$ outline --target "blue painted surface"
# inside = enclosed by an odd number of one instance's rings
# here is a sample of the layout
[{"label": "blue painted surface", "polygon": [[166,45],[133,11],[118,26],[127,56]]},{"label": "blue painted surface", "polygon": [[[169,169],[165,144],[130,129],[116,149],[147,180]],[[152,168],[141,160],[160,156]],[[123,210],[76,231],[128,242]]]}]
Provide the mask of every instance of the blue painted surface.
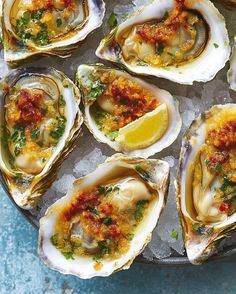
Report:
[{"label": "blue painted surface", "polygon": [[97,293],[131,293],[156,293],[160,294],[171,293],[211,294],[236,293],[236,257],[228,259],[227,261],[206,264],[202,266],[195,266],[166,268],[162,267],[134,264],[130,270],[117,273],[107,279],[97,278],[87,281],[81,280],[75,277],[65,276],[50,270],[45,267],[37,255],[37,233],[33,227],[22,217],[4,193],[0,187],[0,294],[9,294],[13,293],[22,294],[28,293],[32,294],[45,293],[50,294],[57,293],[68,294],[77,293],[81,294],[86,293],[90,294]]}]

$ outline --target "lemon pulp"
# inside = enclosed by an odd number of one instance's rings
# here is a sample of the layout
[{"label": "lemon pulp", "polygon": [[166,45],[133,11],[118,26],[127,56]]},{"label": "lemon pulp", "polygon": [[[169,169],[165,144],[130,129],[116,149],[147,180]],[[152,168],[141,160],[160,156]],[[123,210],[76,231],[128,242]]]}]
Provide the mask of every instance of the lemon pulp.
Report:
[{"label": "lemon pulp", "polygon": [[146,114],[142,117],[122,128],[119,131],[118,138],[117,136],[116,141],[123,145],[126,149],[131,150],[139,149],[147,147],[151,145],[157,141],[163,136],[166,131],[168,127],[168,123],[169,119],[168,114],[168,110],[166,104],[160,104],[156,109],[151,112]]}]

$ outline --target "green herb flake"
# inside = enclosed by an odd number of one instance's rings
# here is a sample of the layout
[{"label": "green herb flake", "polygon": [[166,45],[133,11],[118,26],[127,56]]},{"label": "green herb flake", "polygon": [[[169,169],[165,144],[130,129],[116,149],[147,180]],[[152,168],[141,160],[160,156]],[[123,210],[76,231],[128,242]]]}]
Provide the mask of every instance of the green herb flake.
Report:
[{"label": "green herb flake", "polygon": [[38,21],[42,18],[44,11],[45,10],[36,10],[32,12],[31,15],[32,20],[36,22],[37,21]]},{"label": "green herb flake", "polygon": [[170,234],[173,239],[178,240],[178,231],[176,229],[172,229],[171,234]]},{"label": "green herb flake", "polygon": [[70,259],[74,260],[73,253],[74,252],[61,252],[64,257],[68,260]]},{"label": "green herb flake", "polygon": [[108,26],[112,29],[118,25],[118,21],[117,14],[116,14],[113,12],[112,12],[108,19]]},{"label": "green herb flake", "polygon": [[221,167],[220,163],[217,163],[216,167],[213,169],[218,173],[222,172],[222,165]]},{"label": "green herb flake", "polygon": [[95,81],[91,88],[91,89],[88,95],[92,98],[95,99],[100,96],[102,95],[104,88],[103,90],[103,85],[101,81],[100,80],[96,80],[98,81]]},{"label": "green herb flake", "polygon": [[206,166],[208,166],[209,165],[211,161],[207,159],[205,161]]},{"label": "green herb flake", "polygon": [[103,241],[99,241],[98,244],[98,245],[100,252],[101,256],[103,256],[110,253],[111,249],[110,251],[110,245],[109,247],[108,241],[104,240]]},{"label": "green herb flake", "polygon": [[98,215],[99,215],[99,213],[96,207],[92,208],[90,210],[93,214]]},{"label": "green herb flake", "polygon": [[135,168],[137,172],[141,175],[143,179],[147,181],[150,177],[147,171],[146,171],[139,165],[138,164]]},{"label": "green herb flake", "polygon": [[20,153],[22,148],[26,143],[25,131],[24,127],[20,126],[15,126],[14,129],[15,129],[13,133],[10,137],[9,140],[10,140],[15,143],[15,146],[14,153],[16,156]]},{"label": "green herb flake", "polygon": [[163,53],[165,47],[163,43],[157,43],[156,46],[156,52],[159,56],[160,55]]},{"label": "green herb flake", "polygon": [[199,227],[200,227],[199,223],[194,223],[193,226],[193,230],[197,232],[199,231]]},{"label": "green herb flake", "polygon": [[119,131],[118,133],[118,131],[113,131],[109,133],[108,132],[107,136],[111,141],[115,141],[115,140],[118,136]]},{"label": "green herb flake", "polygon": [[219,48],[219,45],[216,43],[213,44],[215,48]]},{"label": "green herb flake", "polygon": [[40,130],[37,128],[33,128],[31,132],[31,138],[34,142],[35,141],[39,138],[40,134]]},{"label": "green herb flake", "polygon": [[59,105],[63,107],[66,105],[66,102],[63,96],[61,95],[60,94],[59,101]]},{"label": "green herb flake", "polygon": [[45,158],[46,157],[42,158],[42,163],[44,163],[48,160]]},{"label": "green herb flake", "polygon": [[167,52],[168,55],[172,57],[172,59],[175,59],[176,58],[175,54],[171,53],[172,52]]},{"label": "green herb flake", "polygon": [[58,235],[56,234],[52,236],[51,236],[50,240],[52,245],[56,247],[58,246]]},{"label": "green herb flake", "polygon": [[53,130],[50,132],[50,136],[54,139],[58,141],[61,138],[65,131],[66,127],[66,118],[64,117],[58,117],[57,119],[58,123],[57,127]]},{"label": "green herb flake", "polygon": [[57,18],[56,23],[57,27],[61,27],[62,23],[62,22],[61,18]]},{"label": "green herb flake", "polygon": [[147,203],[149,203],[149,201],[147,200],[142,200],[137,202],[135,211],[134,216],[136,221],[139,222],[142,220],[144,213],[145,208]]},{"label": "green herb flake", "polygon": [[125,238],[129,241],[132,241],[134,237],[134,234],[130,234],[132,233],[128,234],[127,234]]},{"label": "green herb flake", "polygon": [[103,224],[106,224],[104,225],[108,226],[112,225],[112,219],[109,217],[105,217],[101,219]]}]

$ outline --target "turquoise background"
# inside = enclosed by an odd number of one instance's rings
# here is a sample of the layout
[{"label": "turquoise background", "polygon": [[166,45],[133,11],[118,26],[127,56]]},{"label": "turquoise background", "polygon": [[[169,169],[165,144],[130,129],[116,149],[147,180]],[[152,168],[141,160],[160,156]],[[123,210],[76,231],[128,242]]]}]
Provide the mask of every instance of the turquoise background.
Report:
[{"label": "turquoise background", "polygon": [[193,294],[236,293],[236,257],[219,262],[213,262],[200,266],[172,267],[162,267],[150,265],[133,264],[131,269],[117,273],[108,278],[96,278],[86,281],[70,276],[64,276],[45,267],[37,255],[37,232],[21,215],[16,209],[0,187],[0,294],[9,294],[13,293],[20,294],[30,293],[34,294],[43,293],[51,294],[56,293],[68,294],[77,293],[81,294],[106,293],[120,293],[124,294],[129,293],[154,293],[163,294],[168,293]]}]

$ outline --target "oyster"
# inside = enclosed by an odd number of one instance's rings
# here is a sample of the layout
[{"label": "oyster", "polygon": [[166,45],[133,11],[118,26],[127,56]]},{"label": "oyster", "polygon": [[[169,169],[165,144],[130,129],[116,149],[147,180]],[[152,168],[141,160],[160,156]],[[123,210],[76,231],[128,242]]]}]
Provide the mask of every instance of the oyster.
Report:
[{"label": "oyster", "polygon": [[199,118],[194,121],[185,135],[183,140],[180,158],[179,174],[177,180],[177,197],[184,235],[186,251],[189,259],[191,263],[196,264],[201,263],[214,253],[217,249],[217,244],[219,240],[226,236],[232,235],[236,227],[236,131],[236,104],[214,105],[210,110],[202,114]]},{"label": "oyster", "polygon": [[221,68],[223,68],[229,57],[230,49],[228,35],[223,17],[210,1],[180,0],[154,0],[148,5],[142,7],[129,18],[111,31],[109,35],[102,40],[96,52],[97,56],[103,59],[111,61],[123,66],[129,71],[137,74],[152,75],[165,78],[181,84],[192,84],[194,81],[205,82],[212,79]]},{"label": "oyster", "polygon": [[139,79],[135,78],[123,71],[120,71],[99,64],[95,65],[81,65],[78,67],[76,80],[83,94],[85,122],[92,133],[97,140],[107,144],[116,151],[121,151],[126,154],[133,156],[137,156],[148,157],[158,152],[172,144],[179,134],[181,127],[181,118],[178,109],[178,102],[166,91],[158,88]]},{"label": "oyster", "polygon": [[229,84],[230,84],[230,88],[235,91],[236,91],[236,35],[234,38],[234,45],[232,51],[232,53],[230,59],[230,68],[227,75]]},{"label": "oyster", "polygon": [[8,0],[3,2],[3,17],[2,24],[3,28],[4,50],[4,57],[7,62],[12,63],[16,63],[36,54],[46,54],[62,56],[70,56],[71,52],[78,47],[78,43],[84,40],[86,36],[101,25],[105,10],[105,3],[101,0],[49,0],[45,1],[29,0]]},{"label": "oyster", "polygon": [[156,160],[146,160],[139,158],[130,158],[118,153],[102,164],[92,173],[75,181],[65,196],[49,207],[44,217],[40,219],[39,240],[39,254],[47,266],[62,273],[75,275],[86,280],[95,276],[107,276],[118,270],[129,268],[133,260],[144,248],[151,238],[152,232],[156,225],[164,204],[169,175],[169,166],[167,162]]},{"label": "oyster", "polygon": [[27,68],[13,71],[2,83],[1,98],[1,140],[0,167],[7,190],[12,196],[17,205],[25,209],[30,209],[36,206],[42,195],[50,186],[55,178],[58,169],[63,161],[73,149],[77,140],[81,133],[81,125],[83,121],[81,113],[79,109],[80,97],[80,93],[76,86],[62,73],[52,68]]}]

